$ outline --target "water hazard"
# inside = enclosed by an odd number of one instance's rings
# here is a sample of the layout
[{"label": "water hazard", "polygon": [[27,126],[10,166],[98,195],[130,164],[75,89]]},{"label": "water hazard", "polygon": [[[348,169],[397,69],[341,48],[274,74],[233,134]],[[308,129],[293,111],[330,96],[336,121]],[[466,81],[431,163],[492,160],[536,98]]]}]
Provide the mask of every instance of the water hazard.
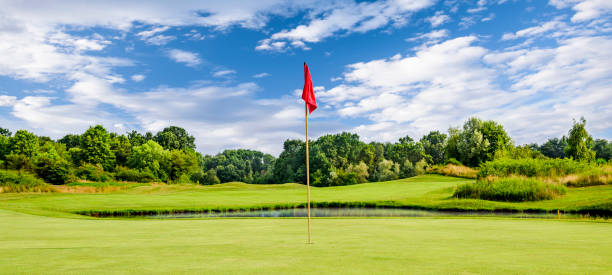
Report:
[{"label": "water hazard", "polygon": [[[579,218],[584,216],[573,214],[561,214],[558,217],[557,213],[518,213],[500,212],[478,211],[439,211],[389,208],[311,208],[311,217],[440,217],[463,216],[493,216],[517,218],[547,218],[551,219],[556,218]],[[192,213],[163,214],[147,215],[143,216],[147,218],[164,219],[197,218],[217,218],[228,217],[232,218],[247,217],[275,218],[284,217],[307,217],[307,210],[303,208],[292,208],[290,209],[258,210],[226,211],[222,212]]]}]

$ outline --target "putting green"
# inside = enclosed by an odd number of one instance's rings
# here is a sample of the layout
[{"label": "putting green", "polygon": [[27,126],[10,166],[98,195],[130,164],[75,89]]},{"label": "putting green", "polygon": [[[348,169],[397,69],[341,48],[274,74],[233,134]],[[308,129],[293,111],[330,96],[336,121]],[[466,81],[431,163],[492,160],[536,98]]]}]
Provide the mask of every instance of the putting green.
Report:
[{"label": "putting green", "polygon": [[166,220],[71,219],[30,215],[11,211],[0,210],[0,273],[96,274],[123,273],[302,273],[461,273],[562,274],[609,273],[612,269],[612,225],[608,223],[547,220],[520,220],[505,218],[422,218],[314,219],[312,225],[314,245],[305,245],[305,219],[234,219]]}]

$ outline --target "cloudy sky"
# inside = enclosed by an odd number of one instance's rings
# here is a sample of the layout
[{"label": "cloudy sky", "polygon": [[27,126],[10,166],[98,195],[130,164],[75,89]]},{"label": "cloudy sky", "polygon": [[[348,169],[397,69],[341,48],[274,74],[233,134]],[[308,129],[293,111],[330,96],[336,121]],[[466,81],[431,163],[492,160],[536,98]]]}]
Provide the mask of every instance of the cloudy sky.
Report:
[{"label": "cloudy sky", "polygon": [[394,141],[405,134],[417,138],[431,130],[445,131],[472,116],[496,120],[505,126],[517,144],[539,142],[566,134],[574,118],[585,117],[589,131],[596,137],[612,139],[612,0],[491,1],[443,0],[396,0],[369,2],[346,0],[283,1],[279,0],[241,1],[0,1],[0,126],[13,130],[26,129],[55,138],[71,133],[80,133],[92,125],[101,124],[111,131],[122,133],[132,130],[155,132],[170,124],[184,127],[195,136],[198,150],[204,153],[215,153],[227,148],[251,148],[278,155],[286,138],[303,138],[303,102],[298,99],[303,81],[302,61],[309,62],[319,106],[310,119],[310,132],[313,136],[344,131],[356,132],[366,141]]}]

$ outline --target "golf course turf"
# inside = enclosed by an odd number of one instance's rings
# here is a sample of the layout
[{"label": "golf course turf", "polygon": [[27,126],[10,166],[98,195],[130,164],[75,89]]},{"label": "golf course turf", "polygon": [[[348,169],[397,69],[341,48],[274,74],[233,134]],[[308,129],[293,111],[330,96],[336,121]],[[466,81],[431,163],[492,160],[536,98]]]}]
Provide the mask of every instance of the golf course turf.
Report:
[{"label": "golf course turf", "polygon": [[[298,205],[306,198],[304,186],[293,184],[260,186],[232,183],[213,186],[169,185],[138,186],[131,189],[105,193],[0,194],[0,274],[29,273],[77,274],[140,273],[440,273],[580,274],[610,273],[612,268],[612,223],[601,219],[522,219],[485,217],[437,218],[315,218],[312,223],[313,245],[306,244],[306,220],[299,218],[246,218],[180,219],[102,219],[73,214],[80,211],[104,211],[254,208],[269,205]],[[385,203],[434,209],[459,208],[470,209],[561,210],[565,211],[591,207],[604,207],[612,202],[612,188],[605,186],[570,188],[564,197],[548,201],[514,203],[456,199],[451,196],[455,186],[470,180],[432,175],[426,175],[397,181],[325,188],[313,188],[312,197],[316,202],[360,202]]]}]

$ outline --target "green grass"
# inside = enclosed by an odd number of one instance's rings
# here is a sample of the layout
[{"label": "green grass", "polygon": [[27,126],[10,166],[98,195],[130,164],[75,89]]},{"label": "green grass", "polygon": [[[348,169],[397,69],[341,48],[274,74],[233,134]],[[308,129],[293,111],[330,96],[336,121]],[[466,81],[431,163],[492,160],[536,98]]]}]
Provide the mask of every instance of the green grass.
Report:
[{"label": "green grass", "polygon": [[[109,193],[81,194],[77,193],[27,194],[0,194],[0,208],[10,209],[27,213],[56,216],[75,216],[68,214],[81,211],[106,211],[149,210],[156,211],[216,209],[276,207],[289,207],[305,203],[306,187],[298,184],[266,185],[250,185],[242,183],[228,183],[211,186],[183,185],[162,185],[140,186],[126,190]],[[525,211],[555,211],[559,209],[565,212],[573,212],[610,213],[612,208],[612,186],[608,185],[568,189],[567,194],[553,200],[526,202],[499,202],[474,199],[458,199],[452,196],[457,185],[474,182],[471,180],[434,175],[423,175],[407,179],[377,183],[368,183],[348,186],[312,188],[312,200],[316,203],[326,204],[330,203],[360,205],[366,203],[370,206],[378,206],[450,210],[502,210]]]},{"label": "green grass", "polygon": [[[77,211],[177,210],[194,209],[247,208],[281,205],[289,206],[304,203],[306,187],[296,184],[270,185],[248,185],[241,182],[209,186],[152,184],[106,193],[0,193],[0,274],[75,274],[230,273],[364,273],[419,274],[423,273],[466,274],[478,273],[543,274],[609,273],[612,267],[612,224],[607,220],[556,220],[497,218],[316,218],[312,220],[313,245],[306,244],[306,220],[299,218],[269,219],[233,218],[170,220],[144,219],[101,219],[72,214]],[[567,194],[553,200],[515,203],[453,198],[452,194],[457,185],[474,182],[470,180],[434,175],[423,176],[387,182],[312,189],[312,197],[316,204],[344,204],[442,209],[476,209],[553,210],[612,209],[612,186],[607,185],[568,189]]]},{"label": "green grass", "polygon": [[226,273],[293,274],[297,273],[428,274],[603,274],[612,271],[612,226],[608,223],[547,220],[527,220],[483,218],[444,218],[314,219],[312,223],[313,245],[306,244],[306,223],[304,219],[273,219],[133,220],[98,219],[92,220],[45,217],[0,210],[0,273],[9,274],[145,274]]}]

